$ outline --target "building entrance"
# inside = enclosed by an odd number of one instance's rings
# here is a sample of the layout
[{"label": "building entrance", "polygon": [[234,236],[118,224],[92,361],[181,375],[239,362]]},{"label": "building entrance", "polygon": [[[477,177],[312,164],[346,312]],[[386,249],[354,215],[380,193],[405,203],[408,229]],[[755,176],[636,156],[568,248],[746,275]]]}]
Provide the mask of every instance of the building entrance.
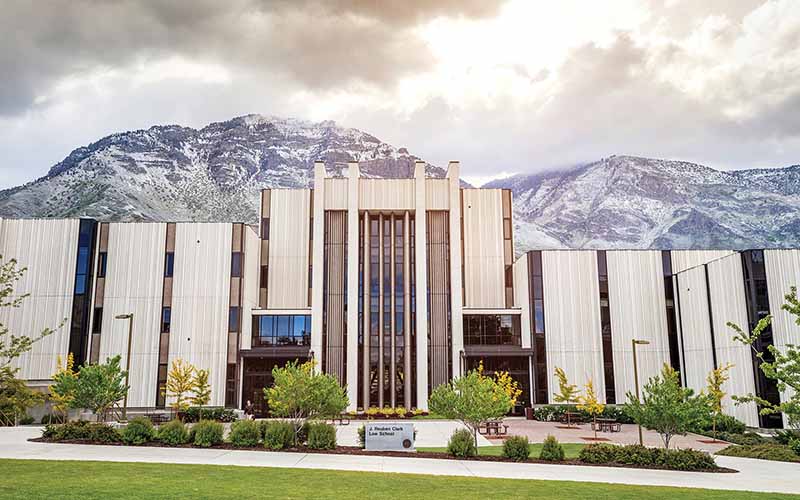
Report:
[{"label": "building entrance", "polygon": [[[244,368],[241,403],[243,408],[248,400],[253,402],[255,409],[255,417],[264,418],[269,416],[269,409],[263,389],[271,387],[273,382],[272,369],[276,366],[282,367],[288,362],[293,361],[298,358],[251,357],[244,359]],[[307,357],[297,359],[301,363],[307,361]]]}]

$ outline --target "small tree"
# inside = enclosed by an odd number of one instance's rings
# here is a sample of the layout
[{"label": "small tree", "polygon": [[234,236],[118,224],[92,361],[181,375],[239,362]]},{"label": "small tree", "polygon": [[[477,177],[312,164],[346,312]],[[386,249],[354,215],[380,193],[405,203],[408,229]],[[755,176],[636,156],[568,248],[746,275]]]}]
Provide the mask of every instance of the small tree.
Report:
[{"label": "small tree", "polygon": [[118,355],[109,359],[103,364],[90,364],[82,366],[79,370],[73,398],[70,404],[72,408],[86,408],[91,410],[105,422],[108,411],[124,398],[129,388],[125,383],[127,372],[121,369],[120,364],[121,357]]},{"label": "small tree", "polygon": [[295,439],[299,434],[303,421],[321,418],[337,416],[344,411],[349,403],[345,390],[339,384],[334,376],[314,370],[315,362],[309,361],[301,364],[296,361],[289,362],[283,367],[274,366],[272,373],[274,382],[272,387],[263,389],[272,415],[287,418],[292,421],[295,432]]},{"label": "small tree", "polygon": [[730,363],[724,366],[716,368],[710,372],[707,378],[707,390],[712,413],[712,435],[715,442],[717,437],[716,430],[716,425],[718,417],[722,414],[723,409],[722,402],[726,394],[723,390],[722,386],[730,378],[729,371],[734,365]]},{"label": "small tree", "polygon": [[705,395],[695,396],[692,389],[681,387],[677,371],[665,363],[660,374],[649,379],[643,389],[643,396],[641,400],[634,394],[628,391],[627,396],[629,402],[625,405],[626,413],[632,417],[635,422],[659,433],[667,450],[671,440],[675,435],[683,435],[706,420],[709,412],[708,399]]},{"label": "small tree", "polygon": [[[774,404],[753,394],[749,394],[745,396],[733,396],[734,400],[739,404],[754,402],[760,406],[760,413],[764,415],[784,413],[787,417],[789,426],[800,426],[800,346],[792,344],[787,344],[784,352],[773,345],[767,345],[767,351],[760,350],[759,339],[764,330],[768,329],[773,317],[769,315],[760,320],[750,334],[746,332],[735,323],[730,322],[726,324],[735,331],[734,339],[750,347],[759,361],[759,367],[766,378],[775,380],[778,390],[787,395],[786,399],[778,404]],[[797,287],[792,286],[784,298],[786,302],[782,305],[782,309],[792,315],[796,324],[800,325],[800,300],[797,295]]]},{"label": "small tree", "polygon": [[506,385],[498,380],[498,376],[490,377],[483,375],[482,363],[478,368],[470,371],[462,377],[454,379],[449,383],[442,384],[435,388],[429,399],[429,407],[432,412],[450,419],[455,419],[460,421],[471,430],[476,447],[477,445],[477,430],[489,420],[500,418],[510,411],[515,403],[515,399],[510,396]]},{"label": "small tree", "polygon": [[[580,399],[580,393],[577,388],[577,386],[569,383],[566,375],[563,369],[556,367],[555,370],[555,374],[558,379],[559,385],[559,391],[554,394],[554,401],[568,405],[577,403]],[[567,426],[571,427],[570,413],[568,408],[567,413]]]},{"label": "small tree", "polygon": [[189,406],[189,398],[188,394],[195,388],[194,379],[194,373],[195,369],[193,365],[179,358],[173,360],[171,368],[168,374],[166,385],[162,391],[162,396],[174,398],[170,406],[177,412],[182,412],[187,410]]},{"label": "small tree", "polygon": [[57,365],[56,372],[52,377],[53,383],[49,387],[50,398],[53,402],[53,407],[61,416],[63,422],[67,421],[68,409],[72,407],[75,396],[78,379],[78,373],[74,371],[74,358],[72,353],[68,353],[66,361],[63,365],[61,356],[57,356]]},{"label": "small tree", "polygon": [[597,424],[596,420],[598,415],[604,411],[605,405],[599,402],[596,395],[593,385],[593,381],[589,379],[586,385],[586,395],[580,397],[580,404],[578,404],[577,408],[591,415],[593,419],[594,437],[597,438]]},{"label": "small tree", "polygon": [[210,370],[202,369],[198,369],[194,372],[194,376],[192,380],[192,390],[193,394],[191,398],[191,402],[192,404],[201,408],[201,415],[202,413],[202,407],[209,403],[211,394],[211,389],[209,381]]}]

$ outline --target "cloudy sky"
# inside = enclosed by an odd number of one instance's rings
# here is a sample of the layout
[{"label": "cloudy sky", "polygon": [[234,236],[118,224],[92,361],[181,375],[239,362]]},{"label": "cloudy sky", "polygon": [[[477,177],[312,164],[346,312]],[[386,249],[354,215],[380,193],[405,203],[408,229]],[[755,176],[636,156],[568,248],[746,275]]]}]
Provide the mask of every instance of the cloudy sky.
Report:
[{"label": "cloudy sky", "polygon": [[367,131],[439,165],[458,158],[467,179],[479,183],[486,178],[576,164],[616,153],[694,161],[723,169],[800,164],[800,7],[797,0],[621,0],[614,1],[368,0],[209,0],[177,1],[3,0],[0,27],[0,189],[26,182],[42,175],[72,150],[110,133],[172,122],[194,127],[248,113],[332,120]]}]

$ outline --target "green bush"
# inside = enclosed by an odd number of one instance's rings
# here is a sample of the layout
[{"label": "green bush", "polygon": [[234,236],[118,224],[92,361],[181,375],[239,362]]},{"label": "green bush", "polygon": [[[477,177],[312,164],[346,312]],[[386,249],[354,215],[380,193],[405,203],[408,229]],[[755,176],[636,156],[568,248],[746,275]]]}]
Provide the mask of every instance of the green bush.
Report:
[{"label": "green bush", "polygon": [[596,464],[613,464],[632,465],[646,467],[658,467],[675,470],[688,471],[712,470],[717,468],[716,464],[711,456],[705,452],[688,449],[681,449],[667,450],[660,448],[648,448],[638,445],[617,446],[608,444],[590,444],[582,449],[579,457],[582,462]]},{"label": "green bush", "polygon": [[800,431],[788,429],[786,430],[778,430],[775,435],[774,438],[775,441],[780,444],[789,445],[791,441],[796,440],[800,440]]},{"label": "green bush", "polygon": [[155,430],[151,421],[145,417],[136,417],[129,422],[122,432],[122,439],[124,443],[131,445],[139,445],[150,441],[155,438]]},{"label": "green bush", "polygon": [[44,414],[39,422],[43,425],[50,424],[57,424],[62,422],[63,417],[59,415],[53,414]]},{"label": "green bush", "polygon": [[792,449],[793,452],[800,457],[800,439],[794,439],[790,441],[788,445],[790,449]]},{"label": "green bush", "polygon": [[614,446],[614,456],[611,461],[615,463],[639,466],[653,466],[659,459],[661,449],[652,448],[648,448],[644,446],[636,445],[629,445],[620,447]]},{"label": "green bush", "polygon": [[264,435],[264,446],[269,449],[276,450],[293,447],[295,443],[295,435],[293,423],[286,421],[272,421],[267,424]]},{"label": "green bush", "polygon": [[[590,421],[593,417],[583,410],[578,410],[575,405],[544,405],[533,409],[534,419],[540,421],[559,421],[567,410],[578,415],[581,420]],[[632,418],[624,411],[624,406],[620,405],[606,405],[602,413],[596,416],[599,418],[607,418],[614,419],[620,423],[634,423]]]},{"label": "green bush", "polygon": [[718,468],[713,458],[709,453],[697,450],[687,449],[673,449],[669,450],[657,449],[658,454],[655,465],[659,465],[672,470],[689,471],[713,470]]},{"label": "green bush", "polygon": [[579,456],[580,461],[592,464],[603,464],[614,463],[616,460],[618,446],[613,445],[599,443],[601,444],[591,444],[587,445],[580,451]]},{"label": "green bush", "polygon": [[223,442],[223,436],[224,428],[222,424],[218,422],[210,420],[201,420],[193,426],[191,432],[192,439],[195,445],[202,447],[210,447],[219,444]]},{"label": "green bush", "polygon": [[35,421],[34,417],[27,415],[20,417],[18,421],[18,425],[29,425],[34,423]]},{"label": "green bush", "polygon": [[545,440],[544,440],[541,452],[539,457],[541,460],[552,461],[563,461],[565,456],[563,448],[556,438],[549,434]]},{"label": "green bush", "polygon": [[507,458],[511,459],[518,462],[526,461],[530,454],[529,441],[526,436],[512,436],[505,440],[503,446],[502,455]]},{"label": "green bush", "polygon": [[189,441],[189,434],[184,423],[177,419],[175,419],[159,426],[157,436],[160,441],[166,444],[174,446],[185,444]]},{"label": "green bush", "polygon": [[197,422],[201,420],[212,420],[222,422],[234,422],[237,418],[235,412],[231,409],[220,407],[190,407],[184,412],[183,416],[185,422],[190,423]]},{"label": "green bush", "polygon": [[260,427],[258,423],[252,420],[240,420],[235,422],[231,425],[231,429],[229,437],[230,442],[235,446],[240,447],[250,447],[258,445],[261,435]]},{"label": "green bush", "polygon": [[47,424],[43,433],[43,438],[59,441],[80,440],[104,443],[117,442],[121,440],[120,433],[112,427],[103,423],[91,423],[84,421],[77,421],[64,424]]},{"label": "green bush", "polygon": [[770,443],[771,440],[753,432],[745,432],[740,434],[720,433],[717,434],[717,439],[740,445],[754,445]]},{"label": "green bush", "polygon": [[[746,430],[746,425],[734,417],[726,414],[717,415],[716,425],[716,429],[718,436],[722,433],[729,434],[743,434]],[[713,430],[712,420],[703,421],[703,425],[696,429],[696,432],[705,435],[712,436]]]},{"label": "green bush", "polygon": [[449,440],[447,446],[448,453],[453,456],[463,458],[472,457],[476,455],[477,451],[473,434],[469,429],[459,429],[454,431]]},{"label": "green bush", "polygon": [[326,450],[335,449],[337,444],[336,435],[336,428],[329,424],[322,422],[310,424],[308,432],[308,447],[312,449],[319,449]]},{"label": "green bush", "polygon": [[765,460],[791,462],[800,462],[800,459],[790,447],[786,445],[776,444],[761,444],[757,445],[747,445],[743,446],[739,445],[731,445],[716,453],[720,455],[760,459]]},{"label": "green bush", "polygon": [[358,441],[359,445],[361,448],[365,448],[365,437],[366,433],[364,424],[363,426],[362,424],[358,429]]}]

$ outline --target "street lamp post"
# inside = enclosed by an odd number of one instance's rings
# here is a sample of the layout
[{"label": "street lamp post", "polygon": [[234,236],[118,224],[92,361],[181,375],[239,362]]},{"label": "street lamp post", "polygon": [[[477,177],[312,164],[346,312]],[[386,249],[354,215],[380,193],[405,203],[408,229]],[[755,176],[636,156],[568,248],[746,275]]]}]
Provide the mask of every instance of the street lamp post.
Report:
[{"label": "street lamp post", "polygon": [[[638,345],[647,345],[651,342],[644,340],[632,339],[633,362],[634,374],[634,379],[637,401],[640,396],[639,388],[638,373],[638,369],[636,347]],[[643,436],[641,424],[640,422],[638,425],[639,445],[643,445]]]},{"label": "street lamp post", "polygon": [[[134,314],[132,313],[116,315],[114,319],[127,319],[129,323],[127,344],[126,367],[126,372],[125,383],[126,387],[129,387],[130,359],[132,339],[133,321]],[[128,392],[126,389],[123,404],[123,420],[127,421],[127,414]]]}]

